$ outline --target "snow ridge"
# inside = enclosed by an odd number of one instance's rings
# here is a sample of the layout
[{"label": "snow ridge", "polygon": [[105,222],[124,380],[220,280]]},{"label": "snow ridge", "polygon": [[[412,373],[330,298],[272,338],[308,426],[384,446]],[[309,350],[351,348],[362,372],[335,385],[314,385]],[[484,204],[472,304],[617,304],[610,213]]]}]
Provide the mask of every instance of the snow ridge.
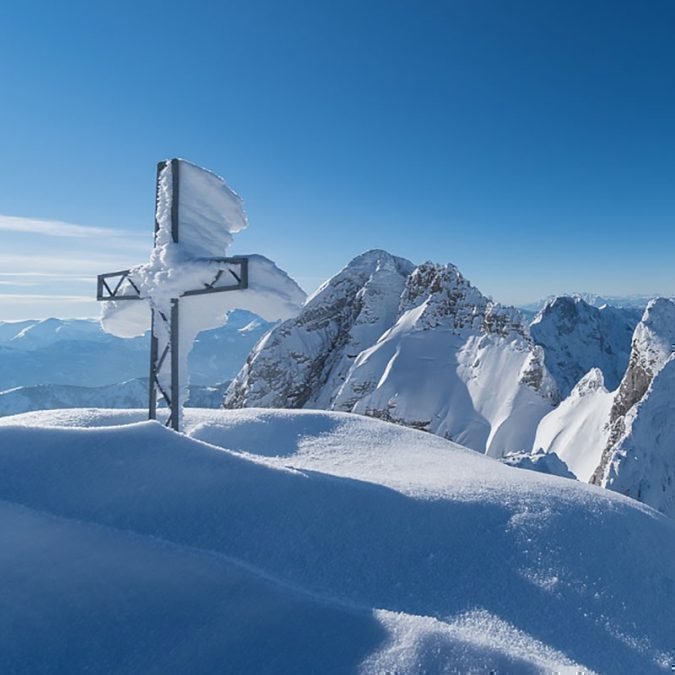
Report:
[{"label": "snow ridge", "polygon": [[360,416],[318,411],[186,411],[186,434],[175,434],[154,423],[129,424],[144,411],[87,410],[34,413],[0,421],[0,589],[5,630],[0,631],[1,672],[147,672],[338,673],[357,672],[654,673],[668,670],[675,613],[675,523],[636,501],[571,480],[509,467],[434,436]]}]

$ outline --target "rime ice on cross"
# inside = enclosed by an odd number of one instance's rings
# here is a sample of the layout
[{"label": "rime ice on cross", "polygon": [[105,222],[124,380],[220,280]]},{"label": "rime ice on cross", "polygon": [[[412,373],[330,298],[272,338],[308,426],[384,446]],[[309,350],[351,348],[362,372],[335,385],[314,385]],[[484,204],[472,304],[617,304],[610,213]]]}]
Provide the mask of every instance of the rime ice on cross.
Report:
[{"label": "rime ice on cross", "polygon": [[225,250],[232,233],[247,226],[240,199],[215,175],[183,160],[171,159],[157,164],[155,227],[154,244],[150,264],[139,268],[98,275],[97,296],[98,301],[125,301],[149,300],[151,311],[151,341],[148,415],[150,419],[156,419],[158,396],[165,401],[170,413],[166,425],[178,431],[181,425],[181,389],[179,355],[180,300],[192,296],[241,290],[248,288],[248,257],[212,257],[214,250]]}]

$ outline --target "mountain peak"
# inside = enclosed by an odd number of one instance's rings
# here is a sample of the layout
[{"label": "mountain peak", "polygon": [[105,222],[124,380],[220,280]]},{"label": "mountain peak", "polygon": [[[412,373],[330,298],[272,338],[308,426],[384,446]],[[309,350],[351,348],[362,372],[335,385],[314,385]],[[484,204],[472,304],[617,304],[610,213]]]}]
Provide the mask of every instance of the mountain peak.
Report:
[{"label": "mountain peak", "polygon": [[507,449],[523,449],[531,443],[537,420],[550,409],[555,386],[545,369],[542,351],[532,344],[518,309],[495,304],[476,288],[451,264],[423,263],[419,266],[380,250],[365,252],[317,289],[298,316],[278,326],[254,350],[225,396],[225,407],[252,407],[321,408],[355,412],[385,419],[432,432],[497,456]]},{"label": "mountain peak", "polygon": [[568,395],[583,376],[593,368],[599,368],[609,389],[614,390],[619,384],[628,364],[633,333],[640,314],[633,309],[623,309],[607,306],[599,308],[592,306],[579,296],[559,296],[549,300],[530,324],[530,332],[535,343],[544,348],[547,367],[555,379],[563,397]]}]

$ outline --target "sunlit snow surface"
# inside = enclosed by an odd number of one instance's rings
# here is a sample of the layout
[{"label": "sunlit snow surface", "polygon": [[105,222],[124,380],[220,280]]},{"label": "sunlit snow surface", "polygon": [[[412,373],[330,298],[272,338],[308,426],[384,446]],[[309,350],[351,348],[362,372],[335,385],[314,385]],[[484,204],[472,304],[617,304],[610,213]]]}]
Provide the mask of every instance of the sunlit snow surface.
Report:
[{"label": "sunlit snow surface", "polygon": [[311,411],[185,411],[186,435],[178,435],[143,419],[144,412],[88,409],[32,413],[0,419],[0,672],[321,673],[551,672],[647,673],[669,671],[675,621],[675,523],[622,496],[577,482],[512,468],[433,436],[359,416]]}]

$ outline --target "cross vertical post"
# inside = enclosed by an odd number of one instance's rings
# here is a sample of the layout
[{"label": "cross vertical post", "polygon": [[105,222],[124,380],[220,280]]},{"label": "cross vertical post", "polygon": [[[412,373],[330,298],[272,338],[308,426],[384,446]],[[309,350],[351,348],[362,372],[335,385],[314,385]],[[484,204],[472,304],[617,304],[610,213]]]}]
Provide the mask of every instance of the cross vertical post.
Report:
[{"label": "cross vertical post", "polygon": [[[166,347],[169,351],[169,359],[165,353],[160,357],[158,347],[158,339],[156,333],[156,310],[151,305],[151,359],[149,393],[149,406],[148,415],[149,419],[156,419],[157,394],[160,372],[165,365],[170,369],[170,392],[160,391],[170,409],[167,425],[179,431],[180,419],[180,400],[179,369],[178,298],[172,298],[171,303],[170,317],[166,317],[160,312],[160,318],[164,323],[163,329],[168,332]],[[170,160],[172,185],[171,204],[171,234],[173,243],[179,243],[179,163],[177,159]],[[160,177],[161,173],[169,162],[161,161],[157,166],[156,201],[156,214],[159,201]],[[155,239],[159,228],[159,223],[156,216],[155,221]]]},{"label": "cross vertical post", "polygon": [[155,318],[155,312],[151,307],[151,325],[150,348],[150,361],[149,384],[148,392],[149,392],[148,414],[148,418],[152,420],[156,419],[157,399],[157,389],[155,383],[155,368],[157,359],[158,343],[154,328]]},{"label": "cross vertical post", "polygon": [[180,414],[179,402],[180,398],[179,373],[179,302],[178,298],[173,298],[171,302],[170,335],[171,367],[171,400],[170,400],[172,428],[179,430]]}]

